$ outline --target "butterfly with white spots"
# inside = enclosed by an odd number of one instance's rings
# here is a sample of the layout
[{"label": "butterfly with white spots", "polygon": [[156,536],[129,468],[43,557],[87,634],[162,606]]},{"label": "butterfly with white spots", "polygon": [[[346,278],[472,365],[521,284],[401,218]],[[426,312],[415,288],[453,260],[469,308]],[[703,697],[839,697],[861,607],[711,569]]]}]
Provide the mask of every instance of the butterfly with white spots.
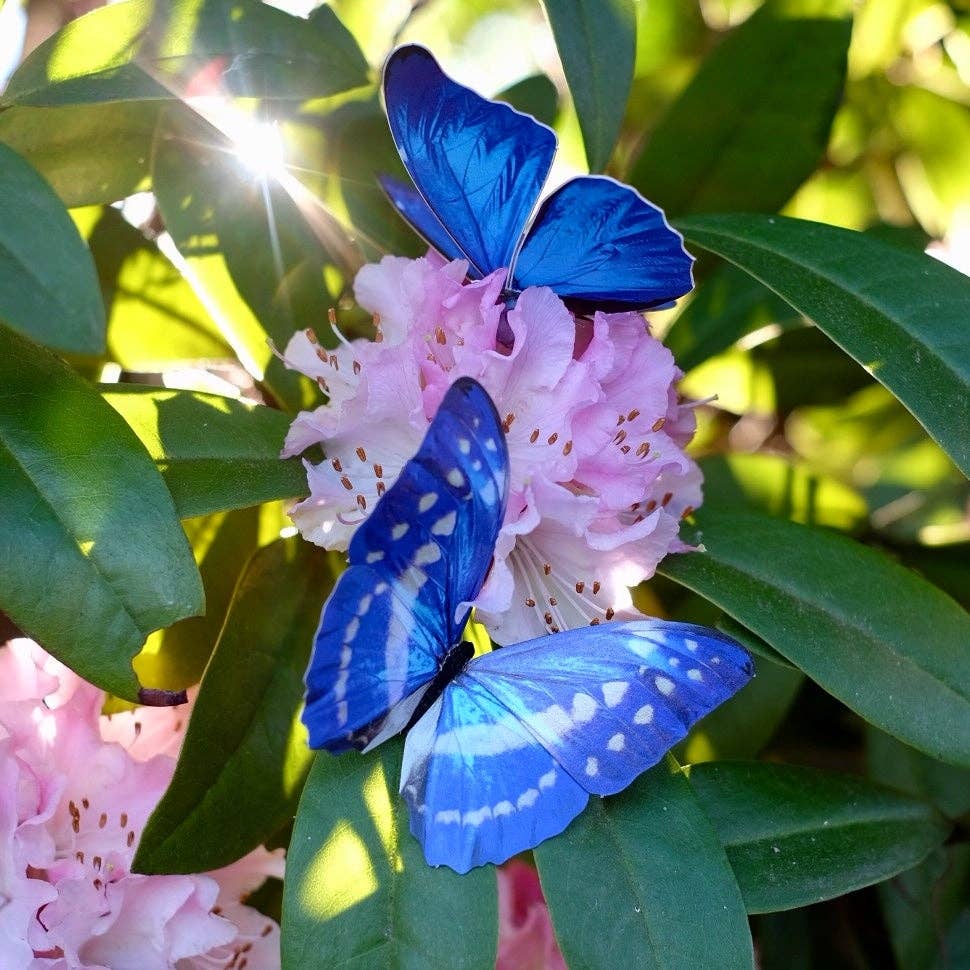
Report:
[{"label": "butterfly with white spots", "polygon": [[312,746],[337,753],[352,748],[366,751],[401,731],[407,731],[399,788],[410,809],[410,826],[431,865],[446,865],[461,873],[487,862],[498,863],[560,832],[584,809],[590,795],[608,795],[622,790],[684,737],[694,723],[739,690],[752,677],[751,659],[741,646],[717,631],[688,624],[649,619],[601,624],[507,646],[477,657],[461,637],[473,601],[485,580],[504,515],[508,488],[508,454],[499,416],[486,392],[473,379],[461,378],[447,392],[421,446],[351,540],[348,565],[324,607],[306,680],[307,694],[303,717]]}]

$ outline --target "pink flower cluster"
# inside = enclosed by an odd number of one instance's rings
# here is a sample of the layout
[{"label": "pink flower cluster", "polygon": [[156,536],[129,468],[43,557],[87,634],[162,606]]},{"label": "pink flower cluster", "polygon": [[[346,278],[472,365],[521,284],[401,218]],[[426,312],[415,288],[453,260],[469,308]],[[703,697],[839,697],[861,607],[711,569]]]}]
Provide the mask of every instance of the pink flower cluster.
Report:
[{"label": "pink flower cluster", "polygon": [[168,970],[271,970],[280,966],[278,925],[242,901],[269,876],[282,877],[283,853],[257,850],[230,867],[203,875],[138,875],[130,871],[140,833],[171,778],[184,727],[185,709],[138,709],[130,713],[101,716],[104,693],[76,676],[31,641],[20,639],[0,647],[0,966],[5,970]]},{"label": "pink flower cluster", "polygon": [[595,313],[591,319],[578,318],[547,288],[527,288],[510,311],[499,301],[504,275],[501,270],[480,281],[466,282],[464,261],[445,262],[433,252],[421,259],[390,257],[361,269],[354,284],[357,302],[375,317],[376,339],[343,341],[335,351],[324,351],[311,331],[296,334],[285,349],[285,362],[316,380],[329,397],[325,405],[296,417],[284,446],[285,457],[322,443],[327,459],[318,465],[307,463],[310,495],[290,513],[304,537],[329,549],[345,549],[353,532],[417,448],[447,388],[460,376],[472,376],[487,389],[503,418],[510,452],[511,489],[506,520],[496,548],[494,566],[475,606],[495,641],[507,643],[634,613],[629,589],[652,574],[663,555],[683,548],[678,539],[679,520],[701,501],[701,472],[683,450],[695,427],[693,409],[679,402],[673,383],[681,376],[669,351],[654,338],[640,313]]}]

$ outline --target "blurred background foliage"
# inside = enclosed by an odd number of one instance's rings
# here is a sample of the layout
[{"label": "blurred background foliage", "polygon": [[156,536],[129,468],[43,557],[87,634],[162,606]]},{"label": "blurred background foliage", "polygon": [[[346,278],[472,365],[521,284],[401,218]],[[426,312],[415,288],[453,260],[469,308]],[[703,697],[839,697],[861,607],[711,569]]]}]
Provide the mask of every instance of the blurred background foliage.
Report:
[{"label": "blurred background foliage", "polygon": [[[152,634],[135,664],[142,682],[180,688],[197,682],[219,637],[253,550],[274,547],[289,530],[279,498],[301,491],[301,468],[274,459],[287,419],[278,410],[245,427],[233,420],[255,400],[289,412],[322,400],[318,388],[283,368],[273,351],[297,328],[314,327],[324,345],[339,339],[326,323],[332,306],[347,337],[374,332],[349,295],[354,270],[385,252],[416,256],[425,248],[399,220],[375,184],[376,173],[402,174],[375,86],[387,51],[402,41],[425,43],[457,79],[553,124],[561,142],[553,179],[593,167],[630,182],[673,218],[723,211],[778,213],[863,231],[899,249],[928,252],[970,273],[970,5],[964,0],[648,0],[616,6],[636,17],[635,48],[624,47],[626,33],[605,31],[598,50],[603,76],[593,79],[612,106],[595,132],[570,96],[569,38],[557,30],[556,8],[527,0],[336,0],[327,7],[304,0],[278,6],[309,20],[298,27],[274,21],[266,6],[246,3],[239,18],[253,55],[232,61],[238,39],[203,21],[194,39],[175,29],[139,54],[137,75],[122,52],[153,15],[150,3],[74,18],[99,6],[89,0],[1,0],[0,34],[0,140],[33,165],[65,203],[92,257],[106,318],[105,345],[48,341],[86,378],[116,385],[104,395],[145,444],[170,488],[209,594],[209,612]],[[965,477],[901,403],[777,294],[734,266],[704,254],[697,265],[698,288],[675,308],[650,316],[684,368],[683,394],[702,400],[694,452],[703,464],[710,508],[747,509],[847,533],[914,569],[966,606],[970,601],[970,498]],[[970,967],[970,860],[965,843],[970,775],[921,754],[865,722],[707,598],[660,576],[636,592],[644,611],[721,626],[756,652],[759,675],[736,702],[707,719],[677,752],[687,762],[756,757],[861,774],[921,798],[958,823],[955,837],[893,880],[812,905],[752,917],[760,967]],[[211,65],[237,97],[232,114],[185,104],[180,97],[214,94]],[[259,40],[277,30],[291,30],[285,71]],[[176,433],[188,425],[225,430],[218,448]],[[145,398],[131,384],[168,387],[165,396]]]}]

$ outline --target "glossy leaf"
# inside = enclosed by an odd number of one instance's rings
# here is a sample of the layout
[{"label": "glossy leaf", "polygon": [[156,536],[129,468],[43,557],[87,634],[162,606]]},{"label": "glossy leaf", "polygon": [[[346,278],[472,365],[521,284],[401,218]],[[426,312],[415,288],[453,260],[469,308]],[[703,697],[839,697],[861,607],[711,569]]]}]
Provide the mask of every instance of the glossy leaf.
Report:
[{"label": "glossy leaf", "polygon": [[752,946],[741,896],[724,852],[685,776],[670,762],[663,762],[617,796],[591,800],[584,812],[559,836],[540,845],[534,854],[560,946],[569,967],[716,968],[753,966]]},{"label": "glossy leaf", "polygon": [[[328,293],[323,273],[335,263],[312,230],[309,218],[318,216],[333,228],[318,200],[310,199],[309,209],[299,206],[275,179],[255,174],[228,149],[224,139],[207,124],[186,124],[173,114],[166,114],[160,127],[152,162],[152,181],[162,216],[179,252],[191,271],[190,279],[223,334],[253,377],[263,382],[277,401],[294,411],[315,401],[315,387],[289,369],[273,354],[271,343],[282,350],[295,330],[324,321],[338,294]],[[298,285],[301,298],[294,298],[293,287]],[[348,245],[342,234],[338,244]]]},{"label": "glossy leaf", "polygon": [[16,152],[0,142],[0,260],[0,319],[23,334],[59,350],[96,353],[104,348],[105,316],[91,258],[77,230],[54,191]]},{"label": "glossy leaf", "polygon": [[673,216],[691,212],[742,211],[773,212],[780,208],[817,166],[828,141],[830,127],[842,93],[851,28],[847,3],[829,0],[777,0],[767,3],[735,30],[706,58],[692,81],[657,126],[629,176],[629,181]]},{"label": "glossy leaf", "polygon": [[892,246],[864,234],[800,220],[752,215],[690,217],[679,224],[689,242],[721,255],[768,286],[811,320],[902,402],[965,473],[970,474],[970,438],[965,432],[970,423],[970,349],[965,337],[967,308],[970,303],[970,279],[931,257]]},{"label": "glossy leaf", "polygon": [[555,85],[546,74],[539,73],[527,77],[498,93],[495,98],[511,105],[519,111],[529,114],[550,127],[554,125],[558,108],[558,93]]},{"label": "glossy leaf", "polygon": [[[206,669],[172,782],[145,826],[133,864],[134,871],[150,873],[206,871],[227,865],[266,841],[292,817],[312,758],[298,716],[303,697],[303,678],[319,613],[339,568],[339,561],[297,537],[278,541],[259,550],[248,563],[235,592],[217,647]],[[245,811],[240,810],[240,793],[245,792]]]},{"label": "glossy leaf", "polygon": [[666,558],[658,571],[706,597],[767,642],[828,691],[867,720],[933,757],[970,767],[970,655],[965,648],[970,639],[970,616],[944,593],[879,552],[837,534],[748,512],[703,510],[697,514],[698,530],[685,536],[691,543],[703,542],[706,551]]},{"label": "glossy leaf", "polygon": [[281,460],[279,454],[290,420],[277,410],[211,394],[113,384],[102,389],[106,401],[126,419],[156,463],[172,495],[180,516],[185,518],[302,495],[307,489],[305,472],[298,459]]},{"label": "glossy leaf", "polygon": [[298,970],[310,966],[386,967],[491,970],[495,964],[497,912],[494,867],[484,866],[460,876],[445,867],[429,868],[417,842],[409,833],[406,808],[397,791],[402,749],[400,740],[388,741],[367,757],[352,753],[337,757],[318,752],[302,795],[288,855],[283,908],[282,963],[284,970]]},{"label": "glossy leaf", "polygon": [[544,6],[549,19],[580,123],[590,172],[602,171],[607,165],[619,133],[632,80],[636,51],[636,16],[633,0],[544,0]]},{"label": "glossy leaf", "polygon": [[122,419],[101,399],[100,394],[54,356],[0,326],[0,495],[0,602],[15,622],[79,675],[114,694],[133,702],[139,700],[139,686],[130,662],[151,631],[203,610],[201,582],[170,496],[146,451]]},{"label": "glossy leaf", "polygon": [[205,612],[200,616],[187,618],[151,634],[133,663],[140,681],[149,687],[187,688],[199,682],[220,633],[241,572],[259,543],[260,509],[254,506],[182,521],[199,567],[205,593]]},{"label": "glossy leaf", "polygon": [[700,462],[705,484],[705,505],[710,508],[733,507],[746,507],[760,510],[806,524],[822,525],[849,531],[865,525],[867,514],[866,502],[859,493],[834,478],[812,474],[802,465],[796,464],[778,455],[762,454],[730,454],[707,457]]},{"label": "glossy leaf", "polygon": [[946,838],[949,828],[929,805],[858,778],[801,767],[755,762],[716,762],[691,767],[690,783],[725,848],[751,914],[793,908],[829,899],[882,880],[915,866]]},{"label": "glossy leaf", "polygon": [[129,0],[97,9],[73,21],[34,50],[10,79],[0,104],[51,106],[129,100],[165,100],[217,92],[232,96],[302,100],[329,95],[367,83],[367,65],[354,40],[334,14],[310,22],[254,0],[173,0]]},{"label": "glossy leaf", "polygon": [[48,108],[12,107],[0,113],[0,139],[28,160],[49,183],[67,208],[114,201],[132,194],[147,180],[151,144],[158,118],[158,109],[151,105],[112,103]]}]

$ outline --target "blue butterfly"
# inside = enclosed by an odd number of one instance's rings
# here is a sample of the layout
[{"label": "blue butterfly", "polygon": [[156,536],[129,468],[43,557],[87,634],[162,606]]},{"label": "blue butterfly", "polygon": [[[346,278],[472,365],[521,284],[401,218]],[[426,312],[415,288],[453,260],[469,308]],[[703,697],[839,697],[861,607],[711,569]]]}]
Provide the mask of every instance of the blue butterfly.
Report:
[{"label": "blue butterfly", "polygon": [[348,565],[324,606],[307,675],[304,718],[312,748],[368,750],[406,729],[400,789],[410,809],[410,825],[431,865],[446,864],[460,873],[487,862],[498,863],[562,831],[584,807],[590,794],[607,795],[622,790],[684,736],[694,723],[741,688],[752,675],[751,658],[732,639],[706,627],[656,620],[605,623],[507,646],[478,657],[461,637],[474,599],[485,580],[504,515],[508,481],[508,455],[500,419],[489,396],[475,381],[462,377],[447,392],[419,450],[352,537]]},{"label": "blue butterfly", "polygon": [[380,180],[385,191],[404,219],[447,259],[467,259],[471,278],[481,278],[500,268],[508,268],[504,294],[510,304],[524,287],[547,286],[578,309],[640,310],[665,305],[692,289],[692,258],[684,250],[682,237],[668,225],[662,211],[629,187],[601,175],[571,179],[545,199],[526,229],[555,155],[557,138],[550,128],[504,104],[487,100],[445,75],[429,51],[418,45],[395,49],[384,66],[384,102],[393,139],[417,190],[389,176]]}]

